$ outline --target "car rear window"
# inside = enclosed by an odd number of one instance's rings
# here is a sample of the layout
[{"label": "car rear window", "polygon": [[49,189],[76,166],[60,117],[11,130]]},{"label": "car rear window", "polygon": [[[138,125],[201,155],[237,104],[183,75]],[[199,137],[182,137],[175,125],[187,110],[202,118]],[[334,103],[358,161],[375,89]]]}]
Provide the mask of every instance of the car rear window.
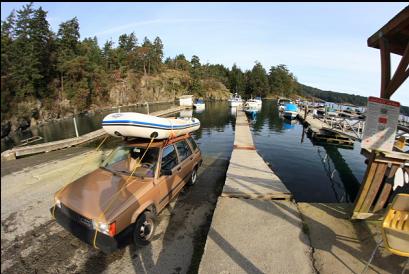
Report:
[{"label": "car rear window", "polygon": [[193,138],[191,137],[188,138],[188,139],[193,149],[194,152],[197,148],[197,145]]},{"label": "car rear window", "polygon": [[192,152],[189,146],[185,140],[184,140],[176,143],[176,147],[181,161],[185,160],[186,158],[192,154]]},{"label": "car rear window", "polygon": [[163,149],[163,153],[161,167],[162,170],[172,170],[178,163],[178,161],[176,151],[174,145],[169,145]]}]

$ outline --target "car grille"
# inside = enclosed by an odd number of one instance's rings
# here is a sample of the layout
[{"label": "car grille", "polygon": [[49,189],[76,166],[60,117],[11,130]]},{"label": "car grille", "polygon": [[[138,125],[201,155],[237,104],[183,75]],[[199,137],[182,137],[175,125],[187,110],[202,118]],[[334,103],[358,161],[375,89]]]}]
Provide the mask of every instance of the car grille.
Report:
[{"label": "car grille", "polygon": [[69,217],[74,221],[88,228],[89,229],[93,229],[93,225],[92,220],[89,219],[81,215],[67,207],[63,204],[61,202],[61,211],[66,215]]}]

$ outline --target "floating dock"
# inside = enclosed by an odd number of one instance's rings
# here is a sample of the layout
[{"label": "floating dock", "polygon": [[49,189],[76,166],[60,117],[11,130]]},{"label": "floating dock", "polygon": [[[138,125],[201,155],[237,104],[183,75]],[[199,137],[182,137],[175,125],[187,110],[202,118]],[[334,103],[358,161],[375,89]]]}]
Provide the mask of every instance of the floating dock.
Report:
[{"label": "floating dock", "polygon": [[[340,145],[353,145],[354,141],[356,140],[360,141],[361,139],[356,132],[349,130],[342,130],[338,129],[335,125],[330,125],[320,119],[314,118],[312,114],[305,114],[305,110],[299,110],[298,114],[298,118],[305,124],[309,126],[308,131],[311,137],[315,140],[319,142],[323,142],[335,144]],[[361,131],[357,128],[358,132]]]},{"label": "floating dock", "polygon": [[311,260],[311,249],[307,235],[302,230],[302,220],[296,204],[290,200],[292,196],[290,192],[278,177],[268,166],[256,151],[246,117],[243,111],[238,110],[237,114],[234,146],[226,176],[226,180],[221,196],[218,200],[208,235],[198,273],[315,273]]},{"label": "floating dock", "polygon": [[[19,157],[25,156],[57,150],[79,145],[89,142],[102,137],[107,133],[102,129],[98,129],[100,130],[93,131],[78,137],[70,138],[56,141],[33,145],[21,147],[16,147],[1,153],[1,160],[13,160]],[[190,107],[180,106],[169,109],[150,113],[150,115],[157,116],[162,116],[173,113],[178,112],[185,109]]]},{"label": "floating dock", "polygon": [[243,111],[238,111],[237,114],[235,131],[234,148],[230,159],[230,163],[227,171],[225,183],[222,194],[223,197],[246,198],[273,199],[281,199],[289,200],[291,197],[291,193],[285,186],[278,177],[269,167],[257,152],[255,148],[246,115]]}]

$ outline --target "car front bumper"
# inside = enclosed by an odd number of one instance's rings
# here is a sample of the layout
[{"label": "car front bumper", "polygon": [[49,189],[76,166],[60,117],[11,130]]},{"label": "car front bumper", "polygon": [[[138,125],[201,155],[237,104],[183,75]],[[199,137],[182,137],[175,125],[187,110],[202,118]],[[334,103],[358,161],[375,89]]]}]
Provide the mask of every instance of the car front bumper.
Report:
[{"label": "car front bumper", "polygon": [[[90,228],[71,217],[60,208],[55,206],[54,216],[58,224],[59,224],[76,237],[82,241],[93,246],[95,234],[95,229]],[[97,235],[95,243],[96,243],[96,247],[105,253],[108,254],[113,252],[119,248],[121,248],[126,240],[125,239],[129,238],[129,230],[125,230],[113,237],[107,235],[100,232]],[[53,207],[50,208],[51,214],[53,214]]]}]

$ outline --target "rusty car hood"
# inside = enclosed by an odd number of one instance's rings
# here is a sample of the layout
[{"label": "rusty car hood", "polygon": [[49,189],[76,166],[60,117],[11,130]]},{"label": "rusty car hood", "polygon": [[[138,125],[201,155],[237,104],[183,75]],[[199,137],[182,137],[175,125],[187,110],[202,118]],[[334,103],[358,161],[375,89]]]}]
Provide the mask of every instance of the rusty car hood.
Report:
[{"label": "rusty car hood", "polygon": [[145,192],[153,186],[153,178],[147,178],[133,177],[127,181],[128,176],[118,173],[113,173],[106,169],[100,168],[76,180],[68,185],[59,194],[57,191],[57,197],[63,205],[68,207],[78,213],[90,219],[94,219],[109,220],[122,208],[128,204],[133,202]]}]

